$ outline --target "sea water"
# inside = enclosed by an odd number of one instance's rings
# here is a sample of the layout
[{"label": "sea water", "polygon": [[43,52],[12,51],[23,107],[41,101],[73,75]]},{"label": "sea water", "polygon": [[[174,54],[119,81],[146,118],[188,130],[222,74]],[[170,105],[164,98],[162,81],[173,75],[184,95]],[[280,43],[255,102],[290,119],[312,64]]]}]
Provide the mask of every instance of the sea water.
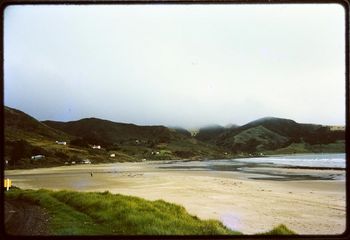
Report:
[{"label": "sea water", "polygon": [[302,154],[284,155],[267,157],[251,158],[247,158],[235,159],[235,161],[242,162],[256,163],[260,164],[265,163],[269,163],[281,165],[285,165],[298,167],[304,167],[327,168],[346,168],[346,157],[345,153],[328,153],[326,154]]}]

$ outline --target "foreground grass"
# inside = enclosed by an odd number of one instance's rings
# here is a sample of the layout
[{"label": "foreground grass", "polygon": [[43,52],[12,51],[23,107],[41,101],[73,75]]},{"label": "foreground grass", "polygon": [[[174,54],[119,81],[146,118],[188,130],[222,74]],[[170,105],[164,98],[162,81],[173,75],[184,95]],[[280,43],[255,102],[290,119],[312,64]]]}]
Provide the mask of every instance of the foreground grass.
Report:
[{"label": "foreground grass", "polygon": [[207,235],[230,234],[240,234],[226,228],[221,222],[213,220],[201,220],[194,216],[189,215],[183,207],[160,200],[154,201],[148,201],[140,198],[120,195],[107,192],[100,193],[94,192],[82,193],[84,192],[37,190],[18,190],[16,189],[6,193],[6,199],[21,200],[30,202],[39,205],[47,210],[52,217],[49,227],[52,234],[65,235],[109,235],[113,234],[124,235]]},{"label": "foreground grass", "polygon": [[[94,192],[85,192],[38,190],[27,190],[13,189],[6,193],[5,199],[25,201],[41,206],[48,211],[51,217],[49,224],[50,233],[54,235],[163,235],[236,235],[241,233],[226,228],[221,222],[214,220],[201,220],[194,216],[189,215],[183,207],[160,200],[154,201],[149,201],[136,197],[126,196],[118,194],[112,194],[107,191],[102,193]],[[281,225],[265,234],[295,234],[282,225]]]}]

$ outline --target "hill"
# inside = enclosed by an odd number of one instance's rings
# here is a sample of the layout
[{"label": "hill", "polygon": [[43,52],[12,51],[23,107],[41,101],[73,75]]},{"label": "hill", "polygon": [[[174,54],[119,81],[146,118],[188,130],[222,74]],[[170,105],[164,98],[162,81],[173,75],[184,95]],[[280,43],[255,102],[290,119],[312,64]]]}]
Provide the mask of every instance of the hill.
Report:
[{"label": "hill", "polygon": [[[41,122],[23,112],[6,106],[4,110],[5,122],[5,154],[4,158],[7,163],[6,167],[11,168],[45,167],[84,162],[100,163],[109,162],[184,159],[196,160],[203,159],[218,159],[231,158],[238,156],[264,153],[269,154],[319,152],[345,152],[345,130],[340,126],[325,126],[313,124],[301,124],[289,119],[273,118],[263,118],[241,126],[224,127],[217,125],[208,126],[200,129],[193,134],[182,128],[168,128],[164,126],[140,126],[133,124],[119,123],[96,118],[88,118],[69,122],[47,121]],[[43,155],[40,160],[31,157],[36,155]],[[56,141],[62,141],[61,145]]]},{"label": "hill", "polygon": [[4,122],[5,136],[6,140],[18,140],[26,138],[27,139],[45,139],[60,140],[69,139],[69,135],[66,134],[56,129],[52,128],[21,111],[5,106],[4,109]]},{"label": "hill", "polygon": [[200,128],[199,128],[198,132],[195,136],[196,139],[207,142],[211,142],[228,129],[224,127],[219,125],[209,125],[211,126],[207,126]]},{"label": "hill", "polygon": [[118,123],[106,120],[94,118],[88,118],[76,121],[64,122],[44,121],[44,123],[54,128],[58,129],[78,138],[70,142],[75,145],[77,139],[80,140],[78,145],[83,147],[89,145],[100,145],[108,151],[118,151],[138,159],[150,159],[154,160],[175,159],[193,159],[208,158],[223,157],[222,151],[219,147],[204,143],[192,137],[188,131],[180,128],[176,128],[170,129],[163,126],[140,126],[133,124]]},{"label": "hill", "polygon": [[112,145],[115,143],[135,142],[142,143],[152,143],[169,142],[173,140],[182,139],[186,138],[187,136],[178,131],[173,131],[163,126],[139,126],[134,124],[118,123],[106,120],[95,118],[88,118],[75,121],[66,122],[48,121],[43,121],[43,123],[53,128],[58,129],[71,135],[85,139],[92,144],[100,144],[104,146]]},{"label": "hill", "polygon": [[[5,132],[4,158],[7,168],[26,168],[63,165],[66,162],[76,161],[91,157],[97,159],[101,159],[96,155],[92,157],[88,150],[68,145],[69,141],[75,137],[51,127],[41,122],[29,115],[21,111],[5,106],[4,109],[4,134]],[[32,159],[32,157],[37,155],[43,155],[42,159]],[[67,143],[65,145],[56,143],[56,141]]]},{"label": "hill", "polygon": [[[23,112],[5,106],[5,159],[8,168],[23,168],[55,166],[66,164],[74,164],[86,161],[94,163],[152,160],[183,159],[189,159],[220,158],[226,157],[222,148],[199,141],[191,136],[189,132],[184,129],[178,128],[169,129],[163,126],[140,126],[133,124],[118,123],[106,120],[94,118],[81,119],[81,120],[68,122],[46,121],[41,122]],[[42,159],[36,160],[31,157],[37,155],[43,155]],[[65,144],[59,144],[55,141],[61,141]]]},{"label": "hill", "polygon": [[[289,119],[268,117],[253,121],[240,127],[228,130],[219,135],[214,141],[216,145],[227,148],[234,152],[252,152],[274,150],[286,147],[294,143],[300,143],[308,145],[322,145],[334,143],[345,140],[345,132],[340,130],[338,131],[331,130],[330,127],[314,124],[301,124]],[[345,152],[345,147],[344,143],[339,143],[343,145]]]}]

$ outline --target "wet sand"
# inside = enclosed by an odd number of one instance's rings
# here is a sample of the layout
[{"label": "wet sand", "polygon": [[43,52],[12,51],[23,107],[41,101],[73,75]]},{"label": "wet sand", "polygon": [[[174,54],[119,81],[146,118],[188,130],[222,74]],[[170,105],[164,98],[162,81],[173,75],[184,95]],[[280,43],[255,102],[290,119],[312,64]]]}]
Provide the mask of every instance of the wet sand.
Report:
[{"label": "wet sand", "polygon": [[[34,189],[44,188],[56,190],[66,189],[84,191],[103,191],[108,190],[113,193],[137,196],[150,200],[161,199],[184,206],[190,214],[195,215],[202,219],[216,219],[222,221],[226,226],[247,234],[253,234],[270,230],[275,226],[282,223],[299,234],[342,234],[345,230],[345,180],[315,180],[281,181],[255,179],[263,176],[257,173],[220,171],[164,169],[154,163],[144,162],[142,163],[125,163],[90,165],[80,165],[28,170],[15,170],[5,171],[5,177],[9,177],[15,186]],[[344,170],[313,170],[281,169],[280,172],[286,171],[295,173],[318,174],[344,174]],[[270,171],[279,171],[275,168]],[[91,178],[90,172],[94,172]],[[270,170],[265,168],[264,172]]]}]

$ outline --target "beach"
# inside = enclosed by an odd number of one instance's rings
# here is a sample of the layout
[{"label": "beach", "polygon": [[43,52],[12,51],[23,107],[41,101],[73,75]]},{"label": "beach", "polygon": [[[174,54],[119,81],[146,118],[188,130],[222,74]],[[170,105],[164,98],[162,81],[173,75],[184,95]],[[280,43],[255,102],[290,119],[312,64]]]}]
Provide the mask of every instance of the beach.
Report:
[{"label": "beach", "polygon": [[[184,206],[189,213],[203,219],[216,219],[221,221],[229,228],[240,231],[245,234],[254,234],[271,230],[275,226],[282,224],[299,234],[340,234],[344,232],[346,227],[345,218],[346,205],[345,192],[345,180],[314,180],[282,181],[267,179],[259,179],[260,174],[235,171],[180,170],[160,167],[164,166],[163,162],[139,162],[135,163],[124,163],[102,164],[97,165],[89,164],[25,170],[5,170],[5,177],[12,180],[13,185],[25,189],[38,189],[43,188],[56,190],[99,191],[105,191],[141,197],[151,201],[161,199]],[[287,173],[312,174],[322,176],[326,174],[344,175],[346,170],[292,169],[275,168],[271,169],[266,167],[259,170]]]}]

